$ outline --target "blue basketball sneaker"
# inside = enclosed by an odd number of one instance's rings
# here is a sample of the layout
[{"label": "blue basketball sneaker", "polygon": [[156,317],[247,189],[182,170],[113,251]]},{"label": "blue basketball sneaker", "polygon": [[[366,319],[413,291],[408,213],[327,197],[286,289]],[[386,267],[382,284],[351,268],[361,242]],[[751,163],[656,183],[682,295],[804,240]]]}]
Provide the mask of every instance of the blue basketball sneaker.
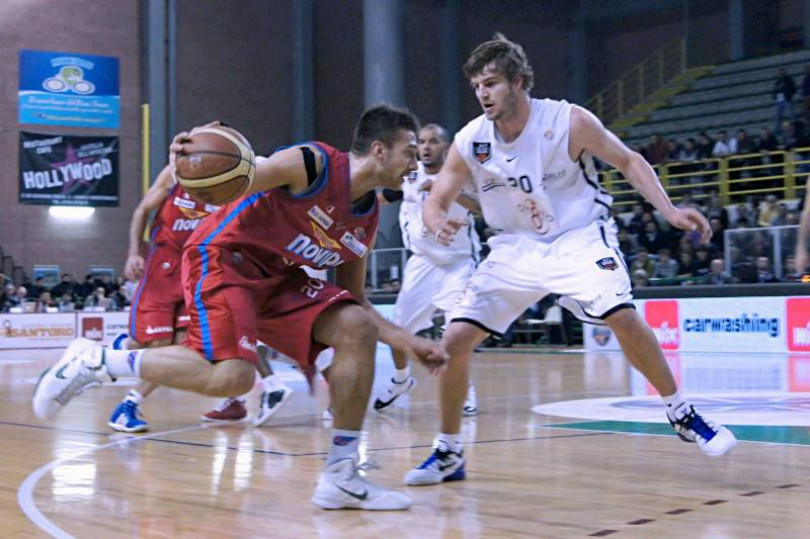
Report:
[{"label": "blue basketball sneaker", "polygon": [[411,486],[421,486],[438,484],[444,482],[457,481],[465,479],[466,475],[465,470],[465,461],[463,457],[463,451],[459,452],[454,452],[445,447],[437,447],[428,459],[418,467],[408,472],[405,478],[405,484]]},{"label": "blue basketball sneaker", "polygon": [[720,457],[735,447],[737,443],[735,436],[727,428],[706,419],[693,408],[690,404],[682,417],[676,420],[668,415],[670,423],[678,435],[683,441],[697,444],[704,454],[711,457]]},{"label": "blue basketball sneaker", "polygon": [[122,401],[113,412],[108,423],[109,427],[116,431],[130,433],[144,432],[148,430],[148,423],[143,420],[137,403],[127,400]]}]

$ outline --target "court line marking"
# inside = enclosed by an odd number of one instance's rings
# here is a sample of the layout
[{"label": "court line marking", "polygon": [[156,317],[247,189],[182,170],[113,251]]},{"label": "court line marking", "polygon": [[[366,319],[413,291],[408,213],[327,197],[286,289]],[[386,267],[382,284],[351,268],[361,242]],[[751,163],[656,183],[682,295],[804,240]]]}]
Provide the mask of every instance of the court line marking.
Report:
[{"label": "court line marking", "polygon": [[149,440],[156,437],[199,429],[206,427],[197,425],[180,429],[175,429],[138,437],[129,437],[83,450],[78,451],[71,456],[60,458],[42,466],[29,474],[19,486],[17,496],[18,504],[26,516],[38,527],[47,533],[59,539],[74,539],[74,537],[56,525],[43,514],[36,505],[33,494],[39,480],[48,473],[65,464],[117,445],[127,444],[142,440]]}]

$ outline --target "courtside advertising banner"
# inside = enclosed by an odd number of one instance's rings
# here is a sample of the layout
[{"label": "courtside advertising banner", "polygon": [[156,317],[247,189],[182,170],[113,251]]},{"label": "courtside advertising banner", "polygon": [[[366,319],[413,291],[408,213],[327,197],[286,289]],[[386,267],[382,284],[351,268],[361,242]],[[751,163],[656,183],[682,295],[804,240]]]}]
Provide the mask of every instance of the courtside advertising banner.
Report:
[{"label": "courtside advertising banner", "polygon": [[120,121],[119,60],[113,57],[47,51],[21,50],[19,56],[18,122],[24,124],[35,124],[118,129]]},{"label": "courtside advertising banner", "polygon": [[57,314],[51,313],[47,314],[0,314],[0,349],[53,348],[67,347],[70,342],[76,337],[76,315],[71,313]]},{"label": "courtside advertising banner", "polygon": [[[638,311],[651,327],[664,352],[723,352],[756,353],[810,352],[810,297],[731,297],[727,298],[696,298],[635,300],[635,304]],[[614,334],[608,328],[584,325],[585,348],[589,350],[620,350]]]},{"label": "courtside advertising banner", "polygon": [[77,314],[77,327],[78,337],[82,337],[88,339],[98,341],[106,345],[112,342],[118,334],[128,332],[129,312],[82,312]]},{"label": "courtside advertising banner", "polygon": [[19,203],[24,204],[90,206],[119,206],[119,137],[55,135],[20,132],[19,162],[20,166],[19,189]]}]

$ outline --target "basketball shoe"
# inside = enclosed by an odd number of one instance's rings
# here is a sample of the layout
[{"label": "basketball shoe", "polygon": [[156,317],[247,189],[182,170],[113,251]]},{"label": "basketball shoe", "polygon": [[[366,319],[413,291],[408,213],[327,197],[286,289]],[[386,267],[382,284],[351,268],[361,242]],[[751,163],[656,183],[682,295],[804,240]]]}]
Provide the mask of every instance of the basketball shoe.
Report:
[{"label": "basketball shoe", "polygon": [[133,433],[144,432],[148,430],[148,426],[147,422],[143,420],[138,404],[128,400],[124,400],[116,408],[113,412],[107,425],[115,430],[120,432]]},{"label": "basketball shoe", "polygon": [[260,427],[267,423],[270,419],[282,406],[287,399],[293,394],[293,390],[284,384],[280,384],[271,391],[262,391],[260,398],[260,407],[257,415],[253,418],[252,423],[255,427]]},{"label": "basketball shoe", "polygon": [[668,416],[670,423],[678,435],[683,441],[697,444],[704,454],[711,457],[718,457],[723,455],[734,448],[737,443],[735,436],[725,427],[705,419],[701,414],[696,411],[691,404],[686,409],[681,411],[682,416],[678,419]]},{"label": "basketball shoe", "polygon": [[51,419],[75,396],[91,385],[114,380],[108,374],[104,357],[104,348],[95,341],[79,338],[72,341],[59,361],[41,375],[35,390],[32,404],[34,413],[39,419]]},{"label": "basketball shoe", "polygon": [[411,499],[405,494],[398,491],[386,489],[370,482],[360,475],[356,461],[350,457],[338,461],[326,467],[321,473],[311,500],[314,504],[324,509],[357,509],[382,511],[387,510],[407,510],[411,505]]},{"label": "basketball shoe", "polygon": [[247,411],[244,405],[244,401],[239,398],[228,398],[221,402],[218,406],[201,417],[202,421],[206,422],[223,423],[234,422],[242,420],[247,416]]},{"label": "basketball shoe", "polygon": [[456,481],[465,479],[466,475],[465,468],[465,461],[463,457],[463,451],[459,452],[454,452],[442,444],[440,444],[427,459],[418,467],[408,472],[405,477],[405,484],[411,486],[421,486],[438,484],[444,482]]},{"label": "basketball shoe", "polygon": [[467,417],[476,416],[478,412],[476,392],[475,386],[472,384],[470,384],[468,390],[466,398],[464,403],[463,410],[463,416]]},{"label": "basketball shoe", "polygon": [[408,376],[404,381],[398,382],[392,377],[387,385],[376,399],[373,405],[375,411],[380,412],[388,408],[401,396],[413,389],[418,384],[414,376]]}]

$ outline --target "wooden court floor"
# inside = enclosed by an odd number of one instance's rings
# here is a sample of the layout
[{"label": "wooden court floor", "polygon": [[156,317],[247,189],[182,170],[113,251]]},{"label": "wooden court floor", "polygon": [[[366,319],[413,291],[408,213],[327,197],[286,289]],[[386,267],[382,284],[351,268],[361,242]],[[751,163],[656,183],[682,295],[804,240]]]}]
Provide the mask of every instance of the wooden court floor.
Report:
[{"label": "wooden court floor", "polygon": [[[296,392],[271,425],[257,430],[246,423],[214,427],[202,425],[197,418],[218,401],[160,388],[143,406],[153,429],[144,435],[114,435],[106,425],[108,414],[128,388],[116,385],[87,390],[54,422],[37,422],[30,409],[30,397],[39,372],[57,358],[59,351],[0,351],[0,524],[2,537],[362,537],[410,538],[545,537],[695,538],[810,537],[810,429],[802,424],[778,428],[762,423],[731,428],[746,438],[730,456],[715,460],[703,456],[695,446],[675,439],[666,425],[622,420],[623,409],[649,408],[649,392],[618,355],[548,352],[537,350],[477,354],[474,369],[481,414],[464,423],[468,480],[434,487],[404,487],[415,503],[409,512],[322,511],[308,501],[325,455],[328,429],[320,419],[327,393],[321,384],[314,398],[294,371],[284,374]],[[435,381],[416,368],[420,383],[407,400],[386,415],[369,414],[362,454],[371,462],[370,478],[388,486],[400,485],[404,474],[427,456],[437,422]],[[764,413],[810,415],[809,393],[794,392],[810,371],[799,371],[799,385],[779,382],[771,369],[730,374],[727,361],[722,369],[732,390],[753,389],[753,398],[763,394],[762,380],[772,376],[778,386],[764,388],[793,396],[790,402],[768,395]],[[617,398],[638,394],[638,402],[605,406],[609,417],[542,415],[530,411],[533,406],[571,400]],[[725,383],[712,374],[711,359],[678,357],[679,378],[713,394]],[[378,382],[391,372],[386,361],[378,369]],[[247,405],[255,412],[258,393],[255,389]],[[731,401],[723,401],[726,413],[735,414]],[[735,401],[743,412],[752,400]],[[796,358],[777,358],[777,366]]]}]

